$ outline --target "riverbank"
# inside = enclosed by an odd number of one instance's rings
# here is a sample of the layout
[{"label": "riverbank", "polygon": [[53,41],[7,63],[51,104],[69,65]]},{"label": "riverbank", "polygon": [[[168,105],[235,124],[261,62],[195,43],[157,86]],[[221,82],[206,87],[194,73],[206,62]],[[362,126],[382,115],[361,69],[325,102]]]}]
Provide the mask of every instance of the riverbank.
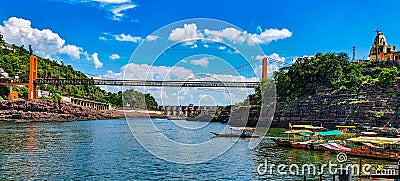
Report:
[{"label": "riverbank", "polygon": [[137,118],[144,117],[148,117],[163,118],[163,115],[156,114],[152,113],[129,111],[125,110],[107,110],[99,111],[91,108],[80,106],[73,104],[65,102],[52,100],[32,100],[28,101],[22,100],[17,100],[15,101],[0,101],[0,122],[65,122],[70,121],[93,120],[116,119],[128,117]]},{"label": "riverbank", "polygon": [[167,118],[166,114],[165,116],[161,111],[156,111],[142,110],[124,109],[117,109],[116,111],[120,112],[120,113],[124,114],[124,117],[129,118],[148,118],[146,117],[155,118]]}]

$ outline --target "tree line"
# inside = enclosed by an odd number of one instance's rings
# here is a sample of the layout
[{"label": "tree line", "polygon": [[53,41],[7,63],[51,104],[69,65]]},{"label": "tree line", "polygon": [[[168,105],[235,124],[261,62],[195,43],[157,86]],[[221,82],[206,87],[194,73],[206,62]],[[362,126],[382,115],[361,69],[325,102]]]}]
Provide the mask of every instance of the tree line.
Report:
[{"label": "tree line", "polygon": [[[109,103],[116,107],[124,106],[122,97],[126,98],[124,102],[129,103],[134,107],[144,107],[144,105],[135,105],[135,103],[139,103],[146,102],[147,108],[150,109],[156,109],[158,106],[154,98],[149,94],[144,94],[133,90],[129,90],[122,92],[108,92],[99,88],[99,87],[91,85],[61,85],[59,87],[48,85],[39,85],[40,90],[48,91],[53,95],[50,97],[42,97],[42,99],[59,99],[59,96],[69,96],[94,100],[100,102]],[[0,33],[0,76],[10,78],[29,79],[30,52],[23,46],[19,46],[12,44],[11,45],[6,42]],[[37,69],[39,78],[49,78],[72,79],[90,79],[83,73],[73,69],[72,65],[65,65],[61,60],[60,62],[53,60],[44,58],[37,56],[38,60],[38,65]],[[27,86],[14,86],[13,89],[19,92],[19,97],[25,99],[27,98],[28,91]],[[9,92],[9,86],[0,86],[0,99],[7,99]]]},{"label": "tree line", "polygon": [[[375,62],[377,61],[350,62],[347,54],[343,53],[327,53],[325,54],[319,53],[313,56],[298,58],[291,66],[283,68],[273,73],[273,79],[262,82],[261,87],[267,86],[272,83],[276,85],[276,90],[278,101],[285,102],[289,102],[294,99],[297,98],[315,94],[317,90],[328,88],[339,89],[348,89],[355,94],[360,89],[361,85],[368,84],[386,87],[393,83],[393,82],[399,74],[398,69],[393,62],[387,61]],[[256,89],[256,93],[249,96],[249,99],[252,104],[259,105],[261,97],[261,89],[260,87]]]}]

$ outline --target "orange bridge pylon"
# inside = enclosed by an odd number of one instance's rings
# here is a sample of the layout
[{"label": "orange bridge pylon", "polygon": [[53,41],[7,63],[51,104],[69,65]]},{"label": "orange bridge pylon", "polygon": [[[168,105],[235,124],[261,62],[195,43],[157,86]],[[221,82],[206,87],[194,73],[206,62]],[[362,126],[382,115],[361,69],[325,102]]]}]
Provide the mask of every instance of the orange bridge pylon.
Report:
[{"label": "orange bridge pylon", "polygon": [[262,80],[266,80],[267,79],[267,75],[268,71],[267,68],[268,68],[267,66],[268,62],[268,58],[266,57],[264,57],[262,61]]},{"label": "orange bridge pylon", "polygon": [[32,55],[30,57],[30,71],[29,76],[28,93],[28,100],[37,99],[38,95],[37,90],[37,85],[34,84],[34,80],[38,79],[37,78],[37,57]]}]

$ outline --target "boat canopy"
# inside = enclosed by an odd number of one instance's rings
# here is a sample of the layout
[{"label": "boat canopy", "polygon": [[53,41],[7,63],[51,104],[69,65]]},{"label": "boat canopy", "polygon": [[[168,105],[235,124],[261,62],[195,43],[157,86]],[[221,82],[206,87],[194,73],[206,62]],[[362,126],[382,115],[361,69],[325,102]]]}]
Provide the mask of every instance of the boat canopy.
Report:
[{"label": "boat canopy", "polygon": [[345,129],[345,128],[350,129],[356,129],[356,126],[345,126],[337,125],[336,128],[340,128]]},{"label": "boat canopy", "polygon": [[332,136],[343,135],[343,132],[337,130],[333,130],[331,131],[317,132],[317,135],[326,136]]},{"label": "boat canopy", "polygon": [[310,136],[313,134],[310,132],[300,132],[299,135],[304,136]]},{"label": "boat canopy", "polygon": [[308,127],[305,129],[316,130],[321,130],[326,128],[322,127],[317,127],[311,126],[313,127]]},{"label": "boat canopy", "polygon": [[312,131],[308,130],[292,130],[290,131],[286,131],[283,133],[288,134],[298,134],[308,132],[308,133],[312,133]]},{"label": "boat canopy", "polygon": [[313,126],[311,125],[293,125],[290,127],[295,128],[313,128]]},{"label": "boat canopy", "polygon": [[361,132],[362,135],[374,135],[374,136],[378,134],[374,132]]},{"label": "boat canopy", "polygon": [[246,127],[230,127],[230,129],[237,130],[254,131],[255,129],[256,128]]},{"label": "boat canopy", "polygon": [[400,140],[400,138],[396,138],[378,137],[368,137],[362,136],[360,137],[347,139],[350,141],[355,142],[367,143],[380,144],[399,144]]}]

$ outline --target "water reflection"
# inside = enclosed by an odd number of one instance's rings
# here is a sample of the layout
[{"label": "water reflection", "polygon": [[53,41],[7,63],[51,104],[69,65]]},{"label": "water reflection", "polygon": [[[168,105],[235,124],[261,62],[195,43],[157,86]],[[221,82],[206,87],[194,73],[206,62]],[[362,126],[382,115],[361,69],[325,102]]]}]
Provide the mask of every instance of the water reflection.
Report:
[{"label": "water reflection", "polygon": [[36,126],[30,125],[27,128],[26,135],[27,136],[25,136],[27,140],[25,149],[27,153],[27,156],[24,163],[26,166],[22,172],[22,173],[27,175],[28,179],[31,180],[37,179],[34,175],[34,171],[37,166],[32,159],[37,148],[36,143]]},{"label": "water reflection", "polygon": [[[257,175],[257,166],[267,160],[277,164],[303,164],[312,163],[316,164],[325,163],[336,159],[336,155],[318,152],[276,147],[272,141],[266,139],[254,150],[248,149],[249,139],[240,139],[224,154],[205,163],[188,165],[171,163],[154,156],[141,147],[133,137],[125,120],[99,120],[80,122],[57,123],[9,124],[0,124],[0,180],[108,180],[112,179],[123,180],[143,180],[147,179],[156,180],[214,180],[218,179],[227,180],[301,180],[302,176],[286,176],[280,175],[275,172],[271,175]],[[218,139],[219,144],[225,144],[231,142],[231,138],[213,138],[209,131],[222,128],[226,125],[217,123],[204,127],[200,131],[191,132],[187,130],[176,132],[176,124],[167,120],[154,121],[161,126],[167,135],[172,139],[189,143],[196,143],[211,139]],[[208,154],[207,149],[200,152],[182,152],[176,150],[170,154],[176,153],[183,157],[195,157],[199,154]],[[396,163],[367,159],[363,159],[364,163],[379,164],[394,164]],[[349,158],[349,163],[358,163],[360,158]],[[190,126],[199,126],[189,124],[204,124],[193,122],[183,122]],[[325,180],[331,179],[330,175],[323,175]]]}]

